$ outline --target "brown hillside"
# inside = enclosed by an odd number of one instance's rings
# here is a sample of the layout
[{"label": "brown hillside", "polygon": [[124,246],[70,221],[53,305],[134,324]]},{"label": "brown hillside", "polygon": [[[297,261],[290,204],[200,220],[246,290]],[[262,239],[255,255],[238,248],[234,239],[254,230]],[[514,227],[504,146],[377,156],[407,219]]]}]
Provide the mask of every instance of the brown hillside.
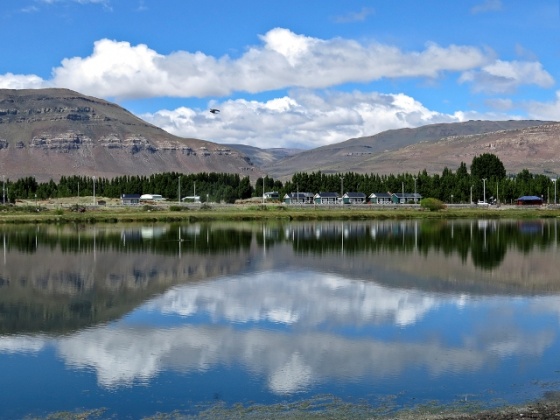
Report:
[{"label": "brown hillside", "polygon": [[503,163],[508,173],[517,173],[524,169],[528,169],[533,174],[548,174],[556,177],[560,172],[560,123],[555,123],[513,130],[501,131],[479,135],[449,137],[433,142],[420,143],[368,159],[367,164],[386,168],[399,166],[408,169],[412,172],[417,172],[425,168],[438,173],[445,167],[455,170],[459,165],[461,161],[470,164],[475,156],[485,153],[491,153],[497,155]]},{"label": "brown hillside", "polygon": [[493,153],[499,156],[508,172],[514,173],[526,168],[535,173],[558,173],[560,169],[554,154],[559,145],[560,123],[541,121],[471,121],[463,123],[429,125],[412,129],[391,130],[372,136],[355,139],[302,152],[263,167],[273,177],[287,179],[295,172],[304,170],[308,172],[321,170],[326,173],[342,173],[347,172],[388,174],[405,172],[416,173],[425,169],[430,173],[440,173],[446,167],[455,171],[463,161],[469,166],[474,156],[487,152]]},{"label": "brown hillside", "polygon": [[0,89],[0,174],[12,179],[33,175],[38,181],[57,180],[64,175],[80,175],[112,178],[121,175],[149,175],[153,173],[174,171],[183,173],[216,172],[238,173],[243,176],[257,177],[261,174],[243,154],[228,147],[197,139],[186,139],[174,136],[140,119],[116,104],[63,89],[12,90]]}]

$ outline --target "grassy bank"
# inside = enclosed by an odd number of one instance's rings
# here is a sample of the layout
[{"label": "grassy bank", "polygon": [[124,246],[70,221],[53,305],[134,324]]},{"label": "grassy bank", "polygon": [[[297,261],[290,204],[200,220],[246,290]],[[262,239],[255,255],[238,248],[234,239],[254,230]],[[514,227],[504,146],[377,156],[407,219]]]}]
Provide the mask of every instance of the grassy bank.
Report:
[{"label": "grassy bank", "polygon": [[0,206],[0,223],[85,223],[108,222],[141,222],[202,221],[223,220],[227,221],[254,220],[356,220],[379,219],[432,219],[447,218],[451,219],[468,218],[551,218],[560,217],[560,206],[525,207],[509,206],[482,208],[474,206],[449,206],[443,210],[431,212],[416,206],[401,206],[397,205],[385,206],[366,205],[352,206],[315,206],[311,205],[291,206],[280,204],[270,204],[250,203],[230,205],[206,204],[195,204],[183,205],[168,203],[132,206],[121,206],[116,202],[101,206],[77,203],[68,198],[67,201],[47,202],[20,202],[14,206]]}]

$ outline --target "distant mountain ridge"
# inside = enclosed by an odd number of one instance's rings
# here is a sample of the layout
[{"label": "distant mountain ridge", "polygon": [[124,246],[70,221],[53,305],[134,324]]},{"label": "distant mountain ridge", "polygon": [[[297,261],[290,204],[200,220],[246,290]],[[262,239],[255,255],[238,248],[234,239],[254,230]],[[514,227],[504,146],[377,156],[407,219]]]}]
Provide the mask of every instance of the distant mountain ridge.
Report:
[{"label": "distant mountain ridge", "polygon": [[253,182],[264,174],[285,181],[297,172],[343,173],[347,172],[383,174],[426,171],[438,174],[446,167],[454,171],[462,161],[470,165],[474,156],[490,151],[498,156],[509,173],[517,173],[523,169],[556,176],[560,173],[560,161],[556,156],[560,146],[560,123],[551,121],[470,121],[461,123],[435,124],[414,128],[397,129],[304,151],[295,149],[264,149],[238,144],[219,144],[199,139],[178,137],[142,120],[116,104],[66,89],[32,89],[16,90],[0,89],[0,175],[12,180],[32,176],[41,182],[73,175],[113,178],[124,175],[148,175],[165,172],[193,173],[208,172],[233,173],[250,177]]},{"label": "distant mountain ridge", "polygon": [[226,144],[225,146],[238,151],[244,155],[249,157],[251,162],[256,166],[261,167],[272,164],[282,159],[290,157],[304,151],[303,149],[293,149],[281,148],[261,149],[253,146],[238,144]]},{"label": "distant mountain ridge", "polygon": [[508,121],[471,121],[460,123],[436,124],[413,128],[390,130],[371,136],[352,139],[343,142],[305,151],[285,158],[262,167],[268,174],[276,178],[287,179],[294,173],[304,170],[308,172],[320,171],[327,173],[341,173],[348,172],[385,174],[406,172],[416,173],[425,169],[430,173],[440,173],[445,167],[454,170],[464,161],[469,166],[474,156],[487,152],[496,154],[504,162],[507,172],[517,172],[526,168],[537,173],[560,173],[559,162],[553,156],[560,146],[560,123],[549,121],[521,120]]},{"label": "distant mountain ridge", "polygon": [[14,179],[33,175],[38,181],[58,180],[61,176],[70,175],[94,176],[111,178],[123,175],[150,175],[154,173],[175,171],[182,173],[215,172],[236,173],[256,179],[262,173],[242,153],[222,145],[198,139],[177,137],[140,119],[118,105],[96,98],[83,95],[67,89],[40,89],[14,90],[0,89],[0,166],[2,175]]}]

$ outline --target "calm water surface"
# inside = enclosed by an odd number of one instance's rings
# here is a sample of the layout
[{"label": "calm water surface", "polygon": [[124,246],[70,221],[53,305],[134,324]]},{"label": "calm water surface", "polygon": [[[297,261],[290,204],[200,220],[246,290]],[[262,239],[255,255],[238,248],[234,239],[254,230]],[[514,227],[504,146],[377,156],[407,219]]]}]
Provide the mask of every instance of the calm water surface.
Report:
[{"label": "calm water surface", "polygon": [[557,220],[516,221],[356,222],[117,225],[52,226],[1,226],[0,235],[0,418],[46,416],[50,413],[104,408],[103,417],[136,418],[172,412],[195,414],[216,406],[224,407],[300,403],[325,395],[352,404],[367,404],[387,412],[433,402],[444,405],[479,404],[484,407],[521,403],[538,398],[554,396],[560,391],[560,258]]}]

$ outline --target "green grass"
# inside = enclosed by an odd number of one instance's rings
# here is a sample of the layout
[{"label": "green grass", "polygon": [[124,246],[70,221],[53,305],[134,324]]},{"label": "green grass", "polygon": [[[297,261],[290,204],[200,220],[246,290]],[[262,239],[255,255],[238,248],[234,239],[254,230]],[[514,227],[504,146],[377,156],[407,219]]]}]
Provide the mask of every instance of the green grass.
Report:
[{"label": "green grass", "polygon": [[345,206],[340,208],[312,206],[287,206],[275,204],[273,205],[224,205],[214,206],[210,205],[196,206],[150,206],[122,207],[118,206],[100,207],[87,207],[84,212],[72,211],[70,207],[57,207],[53,208],[28,206],[0,206],[0,223],[88,223],[103,222],[107,223],[124,222],[142,222],[203,221],[222,220],[227,221],[258,220],[339,220],[398,219],[449,219],[472,218],[551,218],[560,217],[560,208],[521,208],[517,207],[503,208],[448,208],[438,211],[430,211],[419,208],[399,208],[399,206]]}]

